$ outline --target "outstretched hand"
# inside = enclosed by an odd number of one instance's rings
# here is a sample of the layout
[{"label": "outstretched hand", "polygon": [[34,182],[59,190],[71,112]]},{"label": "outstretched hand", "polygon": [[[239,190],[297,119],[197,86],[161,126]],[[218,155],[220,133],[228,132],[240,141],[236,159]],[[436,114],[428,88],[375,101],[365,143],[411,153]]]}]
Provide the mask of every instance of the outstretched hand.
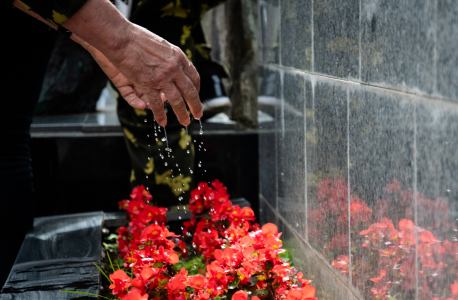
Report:
[{"label": "outstretched hand", "polygon": [[101,68],[102,70],[112,82],[118,90],[123,98],[128,102],[128,104],[135,108],[142,109],[146,109],[146,102],[144,94],[114,66],[101,52],[83,40],[79,37],[74,34],[70,38],[85,48],[92,56]]}]

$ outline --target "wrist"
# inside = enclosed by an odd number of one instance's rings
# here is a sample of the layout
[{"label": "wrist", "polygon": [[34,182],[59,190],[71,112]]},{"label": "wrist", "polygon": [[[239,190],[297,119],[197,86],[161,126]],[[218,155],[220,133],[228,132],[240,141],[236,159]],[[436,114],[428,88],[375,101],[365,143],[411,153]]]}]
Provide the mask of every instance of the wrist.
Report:
[{"label": "wrist", "polygon": [[134,25],[124,18],[124,16],[107,0],[88,0],[83,7],[62,25],[66,28],[80,37],[87,42],[107,55],[118,53],[123,51],[132,39]]}]

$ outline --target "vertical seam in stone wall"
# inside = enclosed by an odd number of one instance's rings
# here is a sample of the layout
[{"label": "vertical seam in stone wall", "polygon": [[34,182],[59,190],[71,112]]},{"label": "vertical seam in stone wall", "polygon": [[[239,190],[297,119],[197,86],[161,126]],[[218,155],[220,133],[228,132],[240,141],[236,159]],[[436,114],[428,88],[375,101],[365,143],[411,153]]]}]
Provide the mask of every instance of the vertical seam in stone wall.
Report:
[{"label": "vertical seam in stone wall", "polygon": [[361,69],[362,63],[361,59],[362,55],[361,42],[362,33],[361,22],[361,12],[362,14],[361,5],[361,0],[359,2],[359,80],[360,82],[362,77],[361,74]]},{"label": "vertical seam in stone wall", "polygon": [[[279,181],[278,172],[278,141],[277,143],[278,137],[278,112],[277,105],[276,103],[274,111],[275,117],[275,130],[274,128],[275,136],[274,142],[275,164],[275,194],[274,192],[275,209],[278,210],[278,179]],[[280,72],[280,71],[274,68],[275,72],[281,73]],[[276,90],[276,96],[277,98],[278,93]]]},{"label": "vertical seam in stone wall", "polygon": [[314,71],[314,0],[311,0],[311,37],[311,44],[312,50],[311,48],[312,53],[311,56],[312,54],[311,69],[313,73]]},{"label": "vertical seam in stone wall", "polygon": [[280,74],[280,78],[281,82],[280,87],[281,85],[281,115],[282,137],[284,140],[285,136],[285,123],[284,116],[285,118],[284,111],[284,71],[281,71]]},{"label": "vertical seam in stone wall", "polygon": [[305,239],[308,243],[308,213],[307,215],[308,207],[308,199],[307,192],[308,188],[307,179],[307,141],[306,137],[307,127],[306,107],[307,99],[307,83],[306,78],[307,77],[303,76],[304,84],[304,104],[303,108],[304,122],[304,162],[305,182],[304,186],[305,206]]},{"label": "vertical seam in stone wall", "polygon": [[349,249],[348,247],[349,255],[349,280],[351,284],[352,282],[352,271],[351,238],[351,221],[350,200],[351,202],[350,195],[350,188],[351,184],[350,179],[350,136],[349,132],[350,128],[349,129],[350,109],[349,103],[350,101],[350,94],[349,87],[347,87],[347,178],[348,184],[347,195],[348,205],[347,203],[348,215],[348,227]]},{"label": "vertical seam in stone wall", "polygon": [[437,0],[435,1],[434,16],[434,23],[433,38],[434,42],[433,51],[433,93],[437,95],[438,91],[437,86],[437,58],[438,60],[437,51],[437,29],[438,25],[437,22],[438,6],[438,2]]},{"label": "vertical seam in stone wall", "polygon": [[417,147],[416,142],[417,136],[416,132],[417,130],[416,103],[413,103],[414,107],[413,115],[414,121],[414,137],[413,152],[414,174],[414,187],[413,185],[414,191],[414,220],[416,228],[415,233],[415,276],[416,284],[415,291],[416,291],[415,295],[415,299],[418,300],[419,298],[419,282],[418,273],[419,269],[418,258],[418,232],[417,205]]},{"label": "vertical seam in stone wall", "polygon": [[282,59],[281,61],[282,53],[282,37],[281,33],[282,29],[282,9],[281,11],[282,4],[282,0],[279,0],[279,22],[280,26],[279,33],[279,41],[278,48],[279,46],[278,57],[279,65],[282,65]]}]

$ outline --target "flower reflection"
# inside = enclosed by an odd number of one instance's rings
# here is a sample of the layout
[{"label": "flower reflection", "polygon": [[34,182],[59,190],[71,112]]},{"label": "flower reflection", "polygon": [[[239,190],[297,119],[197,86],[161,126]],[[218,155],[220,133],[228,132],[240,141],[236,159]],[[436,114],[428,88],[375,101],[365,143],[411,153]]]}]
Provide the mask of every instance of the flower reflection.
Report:
[{"label": "flower reflection", "polygon": [[[325,242],[321,253],[330,260],[330,264],[347,276],[351,267],[352,282],[356,285],[371,299],[416,299],[418,281],[418,300],[458,299],[458,244],[456,236],[456,228],[450,217],[450,206],[446,199],[440,197],[434,200],[426,198],[423,194],[409,190],[403,190],[398,180],[394,179],[383,188],[383,198],[369,204],[355,195],[344,179],[334,179],[327,177],[320,181],[317,192],[318,207],[308,211],[308,223],[314,225],[308,227],[309,239]],[[351,238],[351,258],[348,253]],[[333,235],[323,234],[333,232]]]}]

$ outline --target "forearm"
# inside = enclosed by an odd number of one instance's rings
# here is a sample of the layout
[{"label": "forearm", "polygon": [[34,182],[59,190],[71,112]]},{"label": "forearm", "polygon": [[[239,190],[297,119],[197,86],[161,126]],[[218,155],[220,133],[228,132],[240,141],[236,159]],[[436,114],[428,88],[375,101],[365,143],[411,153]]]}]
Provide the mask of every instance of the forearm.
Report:
[{"label": "forearm", "polygon": [[132,28],[134,25],[124,18],[124,16],[107,0],[88,0],[85,5],[69,19],[61,25],[80,37],[85,41],[96,48],[109,57],[113,55],[120,55],[116,52],[122,51],[132,38],[133,31]]}]

